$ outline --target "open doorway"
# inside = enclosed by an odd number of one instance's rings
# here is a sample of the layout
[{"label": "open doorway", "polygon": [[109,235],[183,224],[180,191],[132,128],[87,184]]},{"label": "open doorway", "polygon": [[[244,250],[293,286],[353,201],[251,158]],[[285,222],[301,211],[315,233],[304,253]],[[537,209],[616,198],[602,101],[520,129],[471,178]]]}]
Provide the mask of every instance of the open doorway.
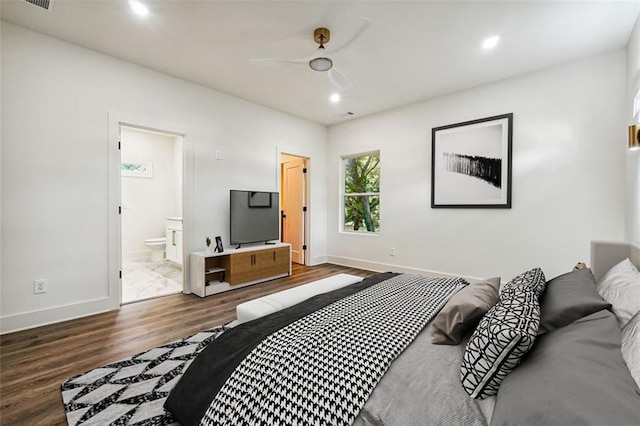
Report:
[{"label": "open doorway", "polygon": [[282,241],[291,244],[291,258],[292,262],[304,265],[308,263],[306,260],[306,226],[308,206],[307,190],[308,162],[307,158],[285,154],[281,154],[280,166],[281,168],[281,189]]},{"label": "open doorway", "polygon": [[121,252],[122,260],[121,303],[124,304],[182,292],[184,279],[183,266],[182,222],[183,178],[183,136],[127,125],[120,125],[121,213]]}]

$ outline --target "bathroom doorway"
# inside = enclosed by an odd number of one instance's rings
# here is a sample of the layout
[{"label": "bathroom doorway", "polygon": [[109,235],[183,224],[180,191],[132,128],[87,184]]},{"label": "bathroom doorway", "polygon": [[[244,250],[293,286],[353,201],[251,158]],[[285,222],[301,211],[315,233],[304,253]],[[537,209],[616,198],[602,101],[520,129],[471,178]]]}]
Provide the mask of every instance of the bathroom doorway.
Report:
[{"label": "bathroom doorway", "polygon": [[183,261],[184,257],[183,232],[183,161],[184,143],[183,136],[139,127],[120,124],[120,138],[121,256],[122,262],[121,303],[125,304],[182,292],[184,288]]}]

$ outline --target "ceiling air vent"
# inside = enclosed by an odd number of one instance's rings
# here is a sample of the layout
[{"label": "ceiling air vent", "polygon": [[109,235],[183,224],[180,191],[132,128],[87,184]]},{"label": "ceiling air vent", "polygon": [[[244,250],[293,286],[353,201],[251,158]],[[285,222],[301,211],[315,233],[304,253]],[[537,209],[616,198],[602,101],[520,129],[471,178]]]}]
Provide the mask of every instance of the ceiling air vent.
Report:
[{"label": "ceiling air vent", "polygon": [[38,7],[44,9],[51,12],[53,0],[25,0],[26,2]]}]

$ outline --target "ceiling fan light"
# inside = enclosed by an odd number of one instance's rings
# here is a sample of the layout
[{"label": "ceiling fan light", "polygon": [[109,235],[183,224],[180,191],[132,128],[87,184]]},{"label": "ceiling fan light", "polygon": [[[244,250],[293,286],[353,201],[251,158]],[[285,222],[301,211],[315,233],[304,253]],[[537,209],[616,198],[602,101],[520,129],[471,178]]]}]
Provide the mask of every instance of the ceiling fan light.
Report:
[{"label": "ceiling fan light", "polygon": [[323,57],[319,57],[313,59],[309,61],[309,65],[313,70],[322,72],[327,71],[332,68],[333,64],[331,59]]}]

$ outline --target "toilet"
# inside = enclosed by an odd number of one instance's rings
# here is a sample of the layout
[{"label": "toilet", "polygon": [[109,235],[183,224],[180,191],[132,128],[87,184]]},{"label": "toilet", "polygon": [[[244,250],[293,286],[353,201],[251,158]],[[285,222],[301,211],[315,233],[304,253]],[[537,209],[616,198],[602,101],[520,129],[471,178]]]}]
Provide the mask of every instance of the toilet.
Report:
[{"label": "toilet", "polygon": [[147,247],[151,249],[151,254],[150,261],[163,261],[165,258],[166,238],[162,237],[160,238],[153,238],[145,240],[144,243]]}]

